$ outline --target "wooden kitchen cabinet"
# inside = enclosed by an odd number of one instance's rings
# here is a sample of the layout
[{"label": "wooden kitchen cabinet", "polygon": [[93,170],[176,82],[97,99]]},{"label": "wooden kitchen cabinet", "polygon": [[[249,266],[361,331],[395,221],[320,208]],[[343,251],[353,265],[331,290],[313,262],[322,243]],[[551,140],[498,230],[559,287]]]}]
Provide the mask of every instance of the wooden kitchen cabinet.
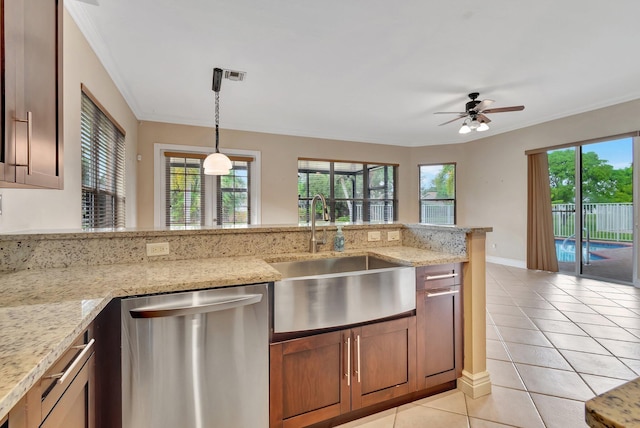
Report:
[{"label": "wooden kitchen cabinet", "polygon": [[92,337],[92,327],[85,331],[73,344],[53,365],[9,413],[7,423],[9,428],[94,428],[95,424],[94,411],[95,407],[94,388],[95,364],[94,341]]},{"label": "wooden kitchen cabinet", "polygon": [[463,360],[463,340],[462,291],[461,264],[448,264],[444,265],[422,267],[416,269],[416,285],[417,351],[418,359],[417,363],[418,389],[425,389],[455,380],[461,376]]},{"label": "wooden kitchen cabinet", "polygon": [[371,324],[360,327],[316,335],[272,344],[270,348],[270,426],[286,428],[302,427],[323,421],[412,392],[415,388],[415,316]]},{"label": "wooden kitchen cabinet", "polygon": [[0,0],[2,13],[2,86],[3,90],[1,123],[2,131],[2,143],[0,147],[0,187],[39,188],[61,189],[63,175],[62,134],[62,0]]},{"label": "wooden kitchen cabinet", "polygon": [[353,370],[351,395],[352,399],[351,410],[362,408],[410,393],[415,390],[416,345],[415,337],[416,331],[416,317],[409,317],[390,321],[372,324],[353,329],[351,333],[353,338]]}]

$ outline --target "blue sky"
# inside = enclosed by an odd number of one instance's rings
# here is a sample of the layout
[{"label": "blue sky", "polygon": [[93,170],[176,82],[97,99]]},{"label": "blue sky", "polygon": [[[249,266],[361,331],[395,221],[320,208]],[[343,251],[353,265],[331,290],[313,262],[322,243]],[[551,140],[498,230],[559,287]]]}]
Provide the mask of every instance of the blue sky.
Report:
[{"label": "blue sky", "polygon": [[610,165],[617,169],[625,168],[631,165],[633,157],[632,144],[632,137],[608,142],[591,144],[583,146],[583,152],[596,152],[599,158],[607,160]]}]

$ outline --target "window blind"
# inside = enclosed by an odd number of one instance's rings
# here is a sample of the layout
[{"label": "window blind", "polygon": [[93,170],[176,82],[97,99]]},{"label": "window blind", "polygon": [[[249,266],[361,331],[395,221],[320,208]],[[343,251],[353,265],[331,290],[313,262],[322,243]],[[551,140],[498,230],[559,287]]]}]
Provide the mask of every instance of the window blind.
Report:
[{"label": "window blind", "polygon": [[251,214],[250,200],[251,172],[251,167],[252,157],[228,156],[232,162],[232,168],[228,175],[216,177],[217,189],[217,225],[229,225],[250,224]]},{"label": "window blind", "polygon": [[205,224],[205,207],[206,183],[203,166],[205,154],[171,152],[164,152],[165,160],[165,195],[166,225],[170,227],[182,226],[186,227],[193,226],[200,226]]},{"label": "window blind", "polygon": [[121,129],[83,90],[81,104],[81,148],[82,192],[82,228],[121,228],[125,226],[125,136]]}]

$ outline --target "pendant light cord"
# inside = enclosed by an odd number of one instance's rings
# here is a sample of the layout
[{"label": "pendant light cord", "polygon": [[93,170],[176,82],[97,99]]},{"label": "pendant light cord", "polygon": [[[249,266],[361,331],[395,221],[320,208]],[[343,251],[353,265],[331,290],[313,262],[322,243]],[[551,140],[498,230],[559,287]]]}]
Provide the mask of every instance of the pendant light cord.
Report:
[{"label": "pendant light cord", "polygon": [[219,153],[219,147],[218,149],[219,141],[219,91],[215,92],[215,145],[215,149],[216,153]]}]

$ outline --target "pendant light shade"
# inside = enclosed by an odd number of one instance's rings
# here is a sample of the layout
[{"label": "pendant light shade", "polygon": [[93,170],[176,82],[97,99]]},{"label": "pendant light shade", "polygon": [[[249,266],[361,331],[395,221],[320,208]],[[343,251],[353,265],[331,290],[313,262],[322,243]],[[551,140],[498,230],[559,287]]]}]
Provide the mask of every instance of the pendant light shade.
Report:
[{"label": "pendant light shade", "polygon": [[212,88],[215,94],[215,152],[207,156],[204,161],[203,166],[205,175],[228,175],[232,167],[232,163],[228,157],[220,152],[218,147],[219,145],[219,93],[221,85],[223,69],[218,68],[214,68],[213,77],[213,83]]},{"label": "pendant light shade", "polygon": [[209,175],[228,175],[232,167],[232,164],[229,158],[225,155],[221,153],[212,153],[207,156],[203,162],[204,174]]}]

